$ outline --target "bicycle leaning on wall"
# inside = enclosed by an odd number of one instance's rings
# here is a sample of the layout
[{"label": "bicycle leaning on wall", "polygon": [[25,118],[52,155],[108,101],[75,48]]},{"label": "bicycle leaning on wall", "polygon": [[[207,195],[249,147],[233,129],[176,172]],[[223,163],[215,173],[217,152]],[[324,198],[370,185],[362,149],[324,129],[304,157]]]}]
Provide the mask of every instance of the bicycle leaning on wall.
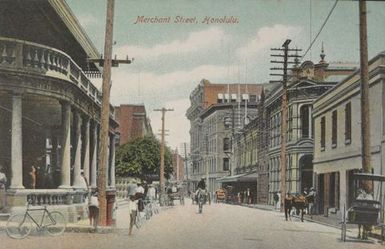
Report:
[{"label": "bicycle leaning on wall", "polygon": [[31,202],[29,201],[27,205],[27,208],[24,214],[15,214],[11,216],[8,220],[6,225],[6,229],[7,233],[11,238],[20,239],[27,237],[30,233],[32,229],[32,224],[33,222],[36,226],[37,231],[47,231],[51,235],[59,235],[63,233],[66,227],[66,220],[64,216],[61,212],[57,211],[49,211],[46,206],[35,208],[36,207],[30,208]]}]

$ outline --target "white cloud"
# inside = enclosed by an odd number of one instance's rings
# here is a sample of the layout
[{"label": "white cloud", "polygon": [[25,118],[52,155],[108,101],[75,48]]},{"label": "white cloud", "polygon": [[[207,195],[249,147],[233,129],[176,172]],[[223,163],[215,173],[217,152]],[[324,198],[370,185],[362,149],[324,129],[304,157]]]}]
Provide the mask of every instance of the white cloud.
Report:
[{"label": "white cloud", "polygon": [[[159,74],[152,72],[142,72],[140,75],[140,84],[138,81],[138,74],[120,69],[114,69],[112,86],[111,91],[111,102],[115,105],[144,103],[147,111],[150,115],[151,123],[154,133],[158,133],[161,127],[160,114],[152,109],[165,107],[168,108],[174,108],[174,112],[167,112],[166,129],[170,129],[170,136],[165,137],[173,149],[183,142],[189,142],[189,132],[190,125],[185,115],[186,111],[190,104],[189,95],[194,88],[195,88],[202,78],[208,79],[212,82],[225,82],[228,74],[228,67],[224,66],[206,65],[202,65],[191,70],[181,71]],[[235,71],[230,77],[235,78]],[[100,86],[100,79],[99,84],[95,84]]]},{"label": "white cloud", "polygon": [[[161,103],[163,103],[176,95],[188,97],[189,93],[199,82],[203,77],[212,81],[225,80],[228,73],[228,66],[202,65],[191,70],[179,71],[161,74],[159,74],[152,72],[142,72],[140,74],[119,69],[113,72],[113,85],[111,91],[111,97],[115,104],[126,103],[135,100],[135,102],[145,102],[154,98]],[[230,72],[234,77],[235,72]]]},{"label": "white cloud", "polygon": [[253,38],[244,46],[238,49],[237,49],[236,53],[239,58],[244,58],[250,57],[260,52],[264,52],[269,49],[273,46],[279,46],[287,39],[292,39],[296,37],[301,31],[300,27],[281,25],[283,24],[277,24],[270,27],[263,27],[258,30],[254,38]]},{"label": "white cloud", "polygon": [[129,45],[125,45],[121,47],[117,48],[117,54],[129,54],[131,57],[144,59],[145,58],[149,58],[153,59],[162,55],[176,55],[185,53],[189,53],[198,51],[202,51],[215,48],[220,48],[221,43],[225,38],[226,40],[224,31],[216,27],[213,27],[208,29],[204,30],[197,31],[189,33],[186,39],[182,40],[174,40],[168,43],[158,44],[152,47],[137,46]]},{"label": "white cloud", "polygon": [[[179,148],[181,143],[185,142],[189,143],[190,138],[188,137],[190,127],[190,123],[185,116],[186,111],[190,104],[189,99],[184,98],[182,99],[177,99],[166,102],[164,107],[169,108],[173,108],[173,111],[166,112],[165,117],[165,129],[169,131],[165,133],[170,135],[165,137],[165,141],[167,142],[167,145],[171,147],[171,149]],[[154,132],[156,134],[160,133],[161,125],[161,112],[158,112],[150,110],[149,115],[151,120],[151,124]],[[156,136],[160,139],[160,134]]]}]

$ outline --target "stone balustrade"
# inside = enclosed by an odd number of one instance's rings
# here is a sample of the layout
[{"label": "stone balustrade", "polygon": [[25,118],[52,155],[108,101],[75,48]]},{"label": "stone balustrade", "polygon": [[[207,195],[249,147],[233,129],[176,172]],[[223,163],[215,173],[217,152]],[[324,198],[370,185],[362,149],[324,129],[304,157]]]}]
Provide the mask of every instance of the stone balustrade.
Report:
[{"label": "stone balustrade", "polygon": [[71,204],[84,203],[86,199],[87,193],[85,190],[68,191],[57,189],[46,189],[42,190],[33,190],[27,194],[27,201],[31,203],[31,205],[66,205]]},{"label": "stone balustrade", "polygon": [[[77,86],[77,87],[91,98],[100,106],[102,99],[102,93],[92,84],[83,71],[67,54],[54,48],[30,42],[15,39],[0,37],[0,69],[11,70],[16,70],[19,72],[23,72],[33,73],[65,80]],[[114,114],[114,110],[113,106],[110,106],[110,112],[113,117]]]}]

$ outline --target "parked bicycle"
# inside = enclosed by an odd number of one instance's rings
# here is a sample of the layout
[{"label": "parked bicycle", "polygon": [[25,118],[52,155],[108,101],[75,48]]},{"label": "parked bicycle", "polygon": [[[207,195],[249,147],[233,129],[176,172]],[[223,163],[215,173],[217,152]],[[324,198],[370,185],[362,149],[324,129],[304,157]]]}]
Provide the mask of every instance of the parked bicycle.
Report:
[{"label": "parked bicycle", "polygon": [[30,233],[32,229],[32,224],[33,222],[36,226],[37,231],[47,231],[51,235],[59,235],[63,233],[66,227],[66,221],[64,216],[61,212],[57,211],[49,211],[46,206],[37,208],[30,208],[30,202],[28,202],[26,212],[23,214],[15,214],[11,216],[8,220],[6,225],[6,229],[7,233],[11,238],[20,239],[27,237]]}]

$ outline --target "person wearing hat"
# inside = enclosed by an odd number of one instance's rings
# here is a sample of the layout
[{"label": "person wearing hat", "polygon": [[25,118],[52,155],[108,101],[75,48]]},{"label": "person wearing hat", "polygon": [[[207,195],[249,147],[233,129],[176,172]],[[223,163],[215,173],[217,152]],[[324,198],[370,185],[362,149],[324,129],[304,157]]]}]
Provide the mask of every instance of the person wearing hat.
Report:
[{"label": "person wearing hat", "polygon": [[204,191],[206,190],[206,186],[205,179],[203,176],[199,182],[198,181],[197,189],[195,193],[196,198],[197,197],[199,192],[200,191]]}]

